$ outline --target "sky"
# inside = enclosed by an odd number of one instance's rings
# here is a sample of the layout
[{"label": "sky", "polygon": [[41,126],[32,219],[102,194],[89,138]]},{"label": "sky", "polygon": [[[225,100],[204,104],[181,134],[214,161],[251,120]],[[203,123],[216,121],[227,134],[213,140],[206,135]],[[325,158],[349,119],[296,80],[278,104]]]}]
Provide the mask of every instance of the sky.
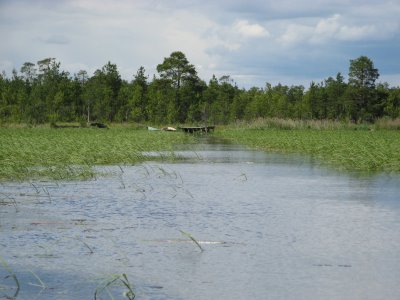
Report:
[{"label": "sky", "polygon": [[35,62],[51,56],[61,63],[61,69],[73,74],[85,69],[90,75],[109,61],[117,65],[122,78],[130,81],[142,65],[150,79],[157,74],[156,67],[174,51],[182,51],[195,67],[200,78],[208,82],[214,74],[217,78],[228,74],[240,88],[264,87],[266,83],[309,86],[312,81],[318,83],[339,72],[347,78],[350,61],[364,55],[370,58],[380,73],[379,82],[386,82],[395,87],[400,86],[400,0],[179,0],[0,0],[0,72],[4,70],[9,77],[13,68],[19,70],[24,62]]}]

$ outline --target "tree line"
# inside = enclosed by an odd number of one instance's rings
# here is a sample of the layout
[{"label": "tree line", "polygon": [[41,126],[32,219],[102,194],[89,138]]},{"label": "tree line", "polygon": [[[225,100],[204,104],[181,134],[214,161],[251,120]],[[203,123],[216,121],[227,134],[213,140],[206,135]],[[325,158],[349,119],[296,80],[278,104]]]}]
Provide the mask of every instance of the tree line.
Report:
[{"label": "tree line", "polygon": [[0,76],[0,122],[37,124],[49,122],[132,122],[158,124],[195,123],[224,124],[238,120],[249,120],[261,117],[270,117],[300,119],[322,119],[343,120],[357,122],[372,122],[381,117],[400,118],[400,87],[391,87],[386,83],[375,84],[379,74],[371,59],[365,56],[350,60],[348,81],[339,73],[334,77],[330,77],[319,83],[312,82],[307,89],[301,85],[290,86],[279,84],[274,86],[268,83],[262,88],[240,89],[228,75],[217,78],[213,76],[208,83],[198,77],[195,67],[190,63],[182,52],[177,51],[165,58],[157,67],[158,75],[149,80],[144,67],[140,67],[130,81],[122,79],[116,64],[109,62],[91,76],[84,69],[73,75],[61,69],[61,64],[53,58],[46,58],[35,63],[25,62],[19,72],[14,70],[10,78],[3,72]]}]

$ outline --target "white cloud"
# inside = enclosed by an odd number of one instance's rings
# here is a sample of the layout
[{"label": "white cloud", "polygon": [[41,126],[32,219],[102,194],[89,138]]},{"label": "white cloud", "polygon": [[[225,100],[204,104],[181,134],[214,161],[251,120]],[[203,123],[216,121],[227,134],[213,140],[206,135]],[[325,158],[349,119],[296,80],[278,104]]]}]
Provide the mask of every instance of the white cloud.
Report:
[{"label": "white cloud", "polygon": [[336,34],[340,27],[339,20],[340,20],[340,16],[339,14],[335,14],[334,16],[324,19],[320,20],[317,24],[315,28],[315,34],[319,36],[328,36],[330,37]]},{"label": "white cloud", "polygon": [[367,39],[376,38],[378,33],[377,28],[373,25],[353,26],[349,26],[345,25],[341,27],[340,26],[340,30],[338,30],[336,37],[341,40],[348,41],[352,41],[356,40]]},{"label": "white cloud", "polygon": [[280,44],[284,46],[293,46],[295,45],[306,41],[309,40],[312,35],[314,29],[310,26],[301,24],[291,23],[286,26],[286,29],[284,33],[280,36],[277,39]]},{"label": "white cloud", "polygon": [[344,41],[355,41],[365,39],[372,39],[379,38],[378,34],[378,30],[374,24],[358,25],[352,25],[349,21],[344,19],[341,15],[337,14],[333,16],[328,18],[322,19],[318,22],[315,28],[314,34],[312,38],[312,42],[324,42],[328,40],[333,39]]},{"label": "white cloud", "polygon": [[280,21],[281,27],[285,28],[276,40],[284,46],[289,46],[294,47],[302,44],[319,45],[329,45],[336,42],[346,42],[350,41],[355,42],[365,40],[375,40],[377,41],[389,38],[396,34],[397,30],[400,28],[399,24],[392,20],[388,21],[383,21],[378,24],[367,20],[359,20],[356,22],[347,16],[343,16],[339,14],[335,14],[325,18],[316,18],[314,17]]},{"label": "white cloud", "polygon": [[45,57],[55,57],[62,63],[61,67],[73,73],[85,68],[89,74],[109,61],[116,63],[123,77],[129,80],[140,66],[144,66],[150,78],[156,71],[156,66],[173,51],[178,50],[184,52],[191,63],[202,67],[198,68],[199,76],[207,81],[214,73],[218,76],[225,74],[240,74],[237,83],[254,80],[254,84],[274,78],[308,79],[312,77],[323,78],[348,69],[348,60],[363,54],[379,59],[381,64],[377,65],[382,75],[386,69],[399,69],[397,54],[400,50],[400,5],[399,1],[383,0],[378,2],[371,0],[308,0],[297,2],[286,0],[277,1],[265,0],[246,1],[242,0],[221,1],[201,0],[173,0],[169,1],[155,0],[98,0],[42,0],[38,1],[22,0],[0,0],[0,32],[3,42],[0,48],[0,70],[5,69],[9,75],[14,66],[18,70],[24,61],[35,62]]},{"label": "white cloud", "polygon": [[246,20],[240,20],[235,23],[233,27],[235,31],[236,31],[240,34],[245,37],[255,37],[253,38],[261,37],[265,37],[270,35],[270,34],[264,27],[257,23],[251,24]]}]

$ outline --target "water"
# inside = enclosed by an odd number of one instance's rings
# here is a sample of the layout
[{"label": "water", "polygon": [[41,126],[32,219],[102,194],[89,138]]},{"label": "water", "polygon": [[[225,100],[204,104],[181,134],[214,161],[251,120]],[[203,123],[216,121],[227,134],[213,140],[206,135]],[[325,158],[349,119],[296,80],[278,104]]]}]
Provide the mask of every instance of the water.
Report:
[{"label": "water", "polygon": [[[0,187],[0,255],[17,277],[21,286],[16,299],[93,299],[96,288],[102,299],[110,299],[106,291],[101,289],[101,281],[110,281],[113,274],[126,274],[139,299],[400,299],[400,176],[379,174],[367,176],[337,172],[320,167],[310,159],[299,156],[279,155],[246,150],[236,145],[206,144],[195,146],[188,151],[183,147],[177,148],[179,156],[190,158],[178,163],[148,162],[137,166],[103,167],[111,175],[84,182],[47,182],[3,183]],[[16,294],[15,283],[4,266],[0,264],[0,300]],[[124,286],[114,286],[109,289],[116,299],[123,299]],[[203,251],[180,230],[188,233],[200,243]],[[42,288],[38,278],[46,285]]]}]

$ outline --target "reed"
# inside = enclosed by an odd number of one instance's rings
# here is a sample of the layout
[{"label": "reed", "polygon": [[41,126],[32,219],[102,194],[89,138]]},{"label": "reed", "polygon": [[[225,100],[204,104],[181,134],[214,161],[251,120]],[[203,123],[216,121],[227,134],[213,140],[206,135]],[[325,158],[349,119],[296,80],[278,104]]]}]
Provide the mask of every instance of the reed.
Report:
[{"label": "reed", "polygon": [[376,130],[380,129],[393,130],[400,130],[400,118],[394,119],[386,117],[378,119],[373,123],[355,123],[350,121],[328,120],[329,119],[315,120],[289,119],[275,118],[259,118],[247,121],[245,120],[239,120],[229,126],[231,128],[244,129],[242,128],[251,129],[271,129],[294,130],[302,130],[306,129],[319,130],[342,130],[346,129],[355,130]]},{"label": "reed", "polygon": [[110,287],[121,286],[123,287],[127,290],[123,292],[123,296],[130,300],[136,299],[135,298],[135,294],[133,290],[133,287],[129,281],[127,275],[125,274],[114,274],[104,279],[97,287],[94,293],[94,298],[95,300],[100,299],[99,297],[105,290],[111,299],[115,299],[109,289]]},{"label": "reed", "polygon": [[204,250],[201,246],[199,242],[190,234],[184,231],[180,230],[181,233],[192,241],[193,241],[195,245],[199,248],[202,253]]},{"label": "reed", "polygon": [[321,164],[328,165],[341,169],[353,171],[370,172],[400,172],[400,131],[392,130],[363,130],[341,129],[330,130],[302,129],[290,130],[268,129],[250,129],[246,127],[228,127],[224,129],[217,131],[215,135],[228,139],[240,144],[246,145],[252,148],[272,152],[294,153],[307,155],[312,157]]},{"label": "reed", "polygon": [[377,129],[399,130],[400,130],[400,118],[393,119],[391,118],[383,117],[385,118],[378,119],[374,124],[374,128]]},{"label": "reed", "polygon": [[94,252],[91,246],[82,239],[78,237],[64,237],[64,239],[68,239],[75,240],[80,242],[88,249],[89,253],[89,254],[93,254]]},{"label": "reed", "polygon": [[150,132],[146,130],[135,130],[128,127],[119,127],[106,130],[86,128],[73,129],[69,128],[61,129],[39,128],[0,128],[0,138],[1,142],[0,153],[0,180],[21,180],[41,178],[45,177],[58,180],[66,179],[95,178],[98,174],[93,168],[97,165],[126,165],[138,163],[148,159],[145,152],[156,151],[172,153],[163,158],[174,159],[173,150],[173,145],[194,142],[194,138],[182,133],[160,132]]},{"label": "reed", "polygon": [[42,289],[47,289],[47,285],[43,282],[39,276],[31,270],[28,271],[36,278],[36,279],[38,283],[39,284],[28,283],[33,286],[40,287]]},{"label": "reed", "polygon": [[18,212],[18,206],[15,198],[7,194],[3,193],[0,192],[0,205],[10,205],[10,204],[14,206],[16,212]]},{"label": "reed", "polygon": [[10,277],[14,280],[14,281],[16,285],[16,290],[12,298],[10,299],[16,299],[19,293],[20,289],[20,284],[18,279],[15,273],[14,272],[3,258],[0,255],[0,265],[10,274],[5,278]]},{"label": "reed", "polygon": [[324,130],[343,129],[354,129],[358,127],[365,126],[363,125],[357,125],[353,123],[349,122],[329,120],[307,120],[293,119],[271,118],[258,118],[253,120],[247,121],[240,120],[230,126],[232,127],[241,129],[245,128],[250,129],[279,129],[283,130],[306,129]]}]

